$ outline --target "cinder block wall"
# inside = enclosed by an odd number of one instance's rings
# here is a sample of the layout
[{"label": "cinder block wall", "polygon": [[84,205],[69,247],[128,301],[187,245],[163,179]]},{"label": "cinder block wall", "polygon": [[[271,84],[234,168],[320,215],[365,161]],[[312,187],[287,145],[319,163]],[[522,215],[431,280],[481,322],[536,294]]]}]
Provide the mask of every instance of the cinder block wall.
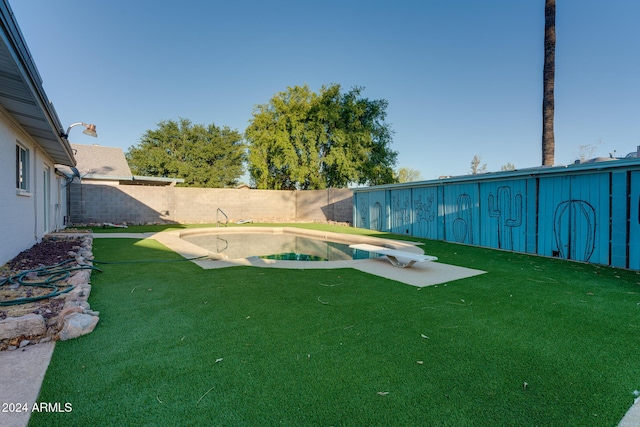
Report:
[{"label": "cinder block wall", "polygon": [[297,215],[301,219],[320,221],[332,220],[342,222],[351,222],[353,206],[352,199],[352,192],[348,189],[329,189],[325,190],[303,191],[296,192],[297,198]]},{"label": "cinder block wall", "polygon": [[258,222],[293,221],[297,220],[351,222],[352,218],[352,192],[348,189],[337,189],[301,191],[189,188],[166,186],[144,186],[85,183],[72,183],[71,192],[71,219],[74,224],[107,222],[141,224],[163,222],[188,223],[213,223],[217,220],[224,221],[226,215],[229,221],[244,219]]}]

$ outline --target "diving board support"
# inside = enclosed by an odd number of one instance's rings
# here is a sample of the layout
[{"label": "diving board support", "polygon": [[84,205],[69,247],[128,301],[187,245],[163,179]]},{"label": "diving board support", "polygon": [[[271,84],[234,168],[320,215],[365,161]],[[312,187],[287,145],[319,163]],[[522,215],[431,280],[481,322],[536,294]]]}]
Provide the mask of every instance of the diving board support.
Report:
[{"label": "diving board support", "polygon": [[406,268],[410,267],[417,262],[432,261],[436,261],[438,258],[434,256],[419,254],[411,252],[394,249],[368,244],[354,244],[349,246],[351,248],[378,254],[386,256],[393,266],[397,267]]}]

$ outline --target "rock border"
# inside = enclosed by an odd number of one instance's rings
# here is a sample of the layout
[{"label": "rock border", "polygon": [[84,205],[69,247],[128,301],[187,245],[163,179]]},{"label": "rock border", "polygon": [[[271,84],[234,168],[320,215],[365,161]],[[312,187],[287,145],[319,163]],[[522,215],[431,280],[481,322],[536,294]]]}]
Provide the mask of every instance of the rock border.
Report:
[{"label": "rock border", "polygon": [[[52,341],[72,339],[92,332],[99,321],[99,312],[91,310],[88,300],[91,290],[90,282],[92,271],[91,269],[74,270],[63,283],[74,286],[71,291],[43,301],[50,303],[55,302],[56,307],[61,307],[59,311],[53,315],[46,318],[42,314],[30,313],[15,317],[8,317],[0,321],[0,350],[15,350],[28,345]],[[87,265],[92,266],[93,255],[92,250],[93,238],[91,234],[83,233],[79,234],[61,233],[54,235],[59,238],[71,238],[81,240],[78,249],[73,253],[76,265]]]}]

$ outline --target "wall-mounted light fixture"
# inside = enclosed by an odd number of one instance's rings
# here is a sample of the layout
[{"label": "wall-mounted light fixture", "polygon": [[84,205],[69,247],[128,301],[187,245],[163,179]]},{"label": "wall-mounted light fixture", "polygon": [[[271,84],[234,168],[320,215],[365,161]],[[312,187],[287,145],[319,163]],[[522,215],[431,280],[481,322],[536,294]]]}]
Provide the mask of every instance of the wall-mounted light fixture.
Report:
[{"label": "wall-mounted light fixture", "polygon": [[73,127],[81,125],[85,127],[85,130],[82,132],[85,134],[93,137],[97,137],[96,127],[95,124],[88,124],[81,122],[77,122],[79,123],[74,123],[70,125],[67,129],[66,133],[62,135],[60,135],[66,139],[67,139],[70,131]]}]

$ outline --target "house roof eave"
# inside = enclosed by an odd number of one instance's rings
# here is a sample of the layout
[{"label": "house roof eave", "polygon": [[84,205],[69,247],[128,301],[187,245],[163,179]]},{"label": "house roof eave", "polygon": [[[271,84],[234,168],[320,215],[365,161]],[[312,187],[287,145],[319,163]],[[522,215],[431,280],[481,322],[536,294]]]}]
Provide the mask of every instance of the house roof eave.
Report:
[{"label": "house roof eave", "polygon": [[76,164],[72,149],[67,139],[63,137],[63,127],[53,105],[49,100],[44,90],[41,78],[12,11],[7,0],[0,0],[0,57],[0,104],[27,133],[36,141],[55,163],[68,166],[75,166]]}]

